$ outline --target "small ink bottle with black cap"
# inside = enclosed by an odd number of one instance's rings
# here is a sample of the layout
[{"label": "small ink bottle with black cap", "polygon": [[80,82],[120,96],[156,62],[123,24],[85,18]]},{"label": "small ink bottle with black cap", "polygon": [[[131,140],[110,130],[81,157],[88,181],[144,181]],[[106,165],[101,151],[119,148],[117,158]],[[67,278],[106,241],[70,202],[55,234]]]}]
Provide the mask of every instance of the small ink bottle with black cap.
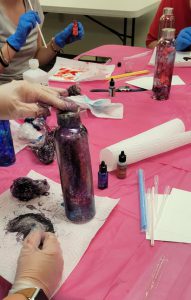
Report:
[{"label": "small ink bottle with black cap", "polygon": [[108,175],[107,166],[103,160],[99,166],[98,179],[98,188],[100,189],[104,189],[108,187]]},{"label": "small ink bottle with black cap", "polygon": [[121,151],[121,152],[118,159],[117,168],[117,172],[116,174],[119,179],[123,179],[126,178],[126,173],[127,167],[126,156],[124,152],[125,151]]},{"label": "small ink bottle with black cap", "polygon": [[113,78],[112,77],[109,83],[109,95],[110,97],[114,97],[115,95],[115,82]]}]

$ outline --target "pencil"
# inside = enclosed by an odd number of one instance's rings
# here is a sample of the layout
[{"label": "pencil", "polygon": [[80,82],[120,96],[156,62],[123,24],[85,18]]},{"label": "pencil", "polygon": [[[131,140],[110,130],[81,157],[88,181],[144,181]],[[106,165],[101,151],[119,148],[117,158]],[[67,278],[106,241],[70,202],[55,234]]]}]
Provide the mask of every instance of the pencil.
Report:
[{"label": "pencil", "polygon": [[120,74],[118,75],[114,75],[107,78],[105,79],[110,80],[111,78],[115,79],[118,79],[126,77],[134,76],[139,75],[148,74],[149,72],[149,70],[142,70],[138,71],[132,72]]},{"label": "pencil", "polygon": [[[38,23],[37,22],[37,27],[40,35],[42,39],[43,43],[45,47],[46,49],[47,47],[47,45],[43,35],[40,27]],[[33,11],[33,8],[30,0],[28,0],[29,5],[32,11]]]}]

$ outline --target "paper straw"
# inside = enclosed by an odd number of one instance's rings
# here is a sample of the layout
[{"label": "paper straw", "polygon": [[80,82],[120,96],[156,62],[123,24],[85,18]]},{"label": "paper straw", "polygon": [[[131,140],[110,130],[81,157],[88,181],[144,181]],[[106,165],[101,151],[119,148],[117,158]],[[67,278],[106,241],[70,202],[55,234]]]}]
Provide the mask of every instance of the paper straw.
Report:
[{"label": "paper straw", "polygon": [[[47,47],[47,45],[43,35],[40,27],[38,23],[37,22],[37,27],[40,35],[42,39],[43,43],[45,47],[46,49]],[[28,0],[29,5],[32,11],[33,11],[33,8],[30,0]]]},{"label": "paper straw", "polygon": [[154,221],[155,217],[154,219],[155,203],[155,196],[154,187],[152,187],[151,192],[151,212],[150,221],[151,225],[150,230],[150,236],[151,246],[154,246]]},{"label": "paper straw", "polygon": [[140,223],[141,231],[146,231],[147,227],[147,220],[146,207],[145,192],[144,175],[143,171],[144,170],[140,169],[138,171],[139,192],[140,204]]},{"label": "paper straw", "polygon": [[156,220],[155,228],[156,228],[163,212],[166,202],[166,200],[168,196],[170,193],[170,186],[167,185],[164,190],[162,202],[160,205],[158,214]]}]

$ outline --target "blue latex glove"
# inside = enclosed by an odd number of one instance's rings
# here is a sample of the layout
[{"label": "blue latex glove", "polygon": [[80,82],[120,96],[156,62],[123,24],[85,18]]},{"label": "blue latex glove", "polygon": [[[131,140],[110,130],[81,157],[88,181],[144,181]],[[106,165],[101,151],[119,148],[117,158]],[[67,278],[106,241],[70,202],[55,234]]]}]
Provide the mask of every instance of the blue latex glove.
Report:
[{"label": "blue latex glove", "polygon": [[187,27],[187,28],[182,29],[179,33],[176,39],[176,50],[179,51],[186,50],[190,45],[191,47],[191,27]]},{"label": "blue latex glove", "polygon": [[37,21],[40,25],[41,21],[37,12],[33,11],[28,11],[20,17],[18,25],[16,30],[14,34],[8,37],[7,42],[17,51],[19,51],[21,47],[25,44],[27,37],[31,31],[33,29],[36,27]]},{"label": "blue latex glove", "polygon": [[67,44],[74,42],[83,38],[84,34],[84,30],[83,26],[79,21],[78,24],[78,34],[77,36],[73,36],[72,32],[73,30],[73,23],[70,23],[62,32],[58,33],[55,37],[55,42],[58,46],[62,48]]}]

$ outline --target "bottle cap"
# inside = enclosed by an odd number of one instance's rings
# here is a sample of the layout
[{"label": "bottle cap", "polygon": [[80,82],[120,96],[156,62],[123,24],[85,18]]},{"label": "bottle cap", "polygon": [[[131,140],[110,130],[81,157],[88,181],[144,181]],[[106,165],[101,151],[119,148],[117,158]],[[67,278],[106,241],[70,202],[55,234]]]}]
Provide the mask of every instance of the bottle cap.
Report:
[{"label": "bottle cap", "polygon": [[99,166],[99,172],[104,173],[108,172],[107,171],[107,164],[106,166],[105,161],[102,161],[100,165]]},{"label": "bottle cap", "polygon": [[119,162],[123,163],[126,162],[126,156],[124,152],[125,151],[121,151],[120,155],[119,156]]},{"label": "bottle cap", "polygon": [[115,82],[113,78],[112,77],[109,83],[109,86],[112,87],[116,86],[115,85]]},{"label": "bottle cap", "polygon": [[175,37],[175,28],[166,28],[162,29],[162,38],[164,39],[168,39],[166,40],[170,39],[174,39]]},{"label": "bottle cap", "polygon": [[30,59],[29,61],[29,65],[30,69],[38,69],[39,65],[39,63],[38,59]]},{"label": "bottle cap", "polygon": [[163,12],[164,15],[173,15],[173,12],[174,8],[170,7],[164,7]]}]

